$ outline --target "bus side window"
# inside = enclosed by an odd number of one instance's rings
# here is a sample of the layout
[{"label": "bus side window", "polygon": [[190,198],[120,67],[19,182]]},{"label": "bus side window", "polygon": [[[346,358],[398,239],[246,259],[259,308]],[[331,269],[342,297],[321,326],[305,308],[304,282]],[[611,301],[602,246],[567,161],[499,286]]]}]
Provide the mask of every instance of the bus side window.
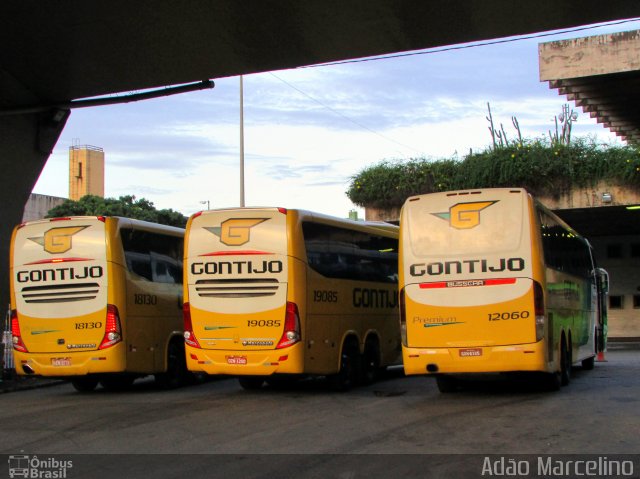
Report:
[{"label": "bus side window", "polygon": [[302,223],[308,264],[311,268],[325,277],[366,281],[372,281],[396,283],[398,270],[398,243],[397,239],[373,235],[317,223]]},{"label": "bus side window", "polygon": [[126,261],[128,270],[133,273],[152,282],[153,278],[151,264],[151,260],[149,256],[144,254],[128,252],[125,252]]},{"label": "bus side window", "polygon": [[139,230],[127,228],[123,228],[120,232],[128,270],[133,273],[150,281],[165,283],[182,284],[182,238]]}]

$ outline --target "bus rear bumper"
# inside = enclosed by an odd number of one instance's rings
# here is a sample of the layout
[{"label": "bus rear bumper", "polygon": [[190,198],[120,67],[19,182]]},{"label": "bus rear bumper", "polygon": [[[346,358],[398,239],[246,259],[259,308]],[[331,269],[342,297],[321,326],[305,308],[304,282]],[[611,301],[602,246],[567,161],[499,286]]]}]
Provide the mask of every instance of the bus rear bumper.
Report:
[{"label": "bus rear bumper", "polygon": [[289,348],[274,350],[256,350],[250,351],[228,350],[212,350],[200,349],[186,346],[186,352],[187,368],[193,372],[203,372],[210,375],[259,376],[267,376],[275,374],[303,374],[304,352],[303,343],[298,343]]},{"label": "bus rear bumper", "polygon": [[544,343],[542,342],[518,345],[483,347],[418,348],[403,347],[403,362],[406,375],[442,374],[485,373],[493,373],[519,371],[547,371],[545,356]]},{"label": "bus rear bumper", "polygon": [[18,375],[33,375],[49,377],[64,377],[83,376],[89,374],[123,372],[125,368],[125,357],[120,344],[108,350],[102,350],[81,352],[39,353],[25,353],[14,351],[15,370]]}]

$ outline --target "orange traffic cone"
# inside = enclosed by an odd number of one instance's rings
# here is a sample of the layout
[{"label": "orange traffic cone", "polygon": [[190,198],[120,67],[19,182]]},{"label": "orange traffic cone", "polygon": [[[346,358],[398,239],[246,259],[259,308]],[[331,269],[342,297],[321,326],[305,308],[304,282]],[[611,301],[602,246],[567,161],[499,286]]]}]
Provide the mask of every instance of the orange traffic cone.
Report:
[{"label": "orange traffic cone", "polygon": [[606,362],[607,360],[605,358],[604,351],[599,351],[597,355],[597,361],[600,362]]}]

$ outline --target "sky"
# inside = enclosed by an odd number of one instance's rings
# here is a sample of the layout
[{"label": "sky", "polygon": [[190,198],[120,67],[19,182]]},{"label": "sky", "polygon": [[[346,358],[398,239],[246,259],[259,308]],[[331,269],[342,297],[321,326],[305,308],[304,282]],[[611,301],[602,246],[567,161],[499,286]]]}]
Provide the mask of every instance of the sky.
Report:
[{"label": "sky", "polygon": [[[406,161],[412,158],[463,158],[471,150],[482,151],[492,143],[486,116],[489,102],[496,127],[502,123],[509,138],[517,136],[511,118],[516,116],[524,138],[540,138],[555,130],[554,120],[567,102],[579,115],[573,126],[573,136],[590,136],[605,144],[621,144],[615,136],[539,79],[538,43],[638,29],[640,20],[536,38],[509,37],[509,41],[484,45],[470,44],[454,49],[443,47],[385,59],[308,67],[243,76],[245,205],[301,208],[344,218],[354,209],[363,219],[365,210],[352,204],[346,194],[352,176],[381,161]],[[105,197],[132,195],[152,201],[157,208],[171,208],[188,216],[209,206],[214,209],[240,206],[240,79],[236,77],[216,79],[214,89],[119,105],[74,109],[33,191],[40,194],[68,197],[68,150],[71,145],[97,145],[105,150]]]}]

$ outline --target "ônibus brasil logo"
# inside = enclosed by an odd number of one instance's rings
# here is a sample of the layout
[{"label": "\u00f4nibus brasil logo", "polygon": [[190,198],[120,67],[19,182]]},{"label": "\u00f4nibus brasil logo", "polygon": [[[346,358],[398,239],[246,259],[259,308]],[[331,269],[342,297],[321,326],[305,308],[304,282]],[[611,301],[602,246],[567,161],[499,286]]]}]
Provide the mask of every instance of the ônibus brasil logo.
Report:
[{"label": "\u00f4nibus brasil logo", "polygon": [[88,227],[89,226],[73,226],[69,227],[58,227],[52,228],[46,231],[42,237],[32,237],[28,239],[42,246],[46,252],[53,254],[58,254],[68,252],[72,247],[72,237],[79,232]]},{"label": "\u00f4nibus brasil logo", "polygon": [[458,203],[450,208],[448,212],[432,213],[433,215],[449,222],[450,226],[457,229],[470,229],[480,225],[480,212],[486,208],[498,202],[499,201],[481,201],[479,202]]},{"label": "\u00f4nibus brasil logo", "polygon": [[74,468],[72,460],[62,460],[51,457],[42,458],[42,457],[26,455],[10,455],[8,459],[9,474],[9,478],[21,477],[28,478],[38,478],[63,479],[67,478],[68,469]]},{"label": "\u00f4nibus brasil logo", "polygon": [[206,230],[219,237],[221,242],[228,246],[240,246],[250,241],[250,230],[255,226],[267,220],[269,218],[232,218],[226,220],[218,227],[205,227]]}]

